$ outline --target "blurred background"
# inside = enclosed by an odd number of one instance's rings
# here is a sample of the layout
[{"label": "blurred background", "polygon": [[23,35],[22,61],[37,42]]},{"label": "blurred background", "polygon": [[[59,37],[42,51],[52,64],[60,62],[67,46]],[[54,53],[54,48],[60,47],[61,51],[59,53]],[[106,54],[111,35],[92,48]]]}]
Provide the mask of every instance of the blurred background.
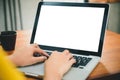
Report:
[{"label": "blurred background", "polygon": [[[6,30],[21,30],[32,29],[34,24],[35,17],[38,3],[42,0],[0,0],[0,32]],[[99,3],[108,3],[110,6],[109,16],[108,20],[107,29],[117,33],[120,33],[120,0],[43,0],[46,1],[57,1],[72,2],[80,2],[85,3],[83,2]]]}]

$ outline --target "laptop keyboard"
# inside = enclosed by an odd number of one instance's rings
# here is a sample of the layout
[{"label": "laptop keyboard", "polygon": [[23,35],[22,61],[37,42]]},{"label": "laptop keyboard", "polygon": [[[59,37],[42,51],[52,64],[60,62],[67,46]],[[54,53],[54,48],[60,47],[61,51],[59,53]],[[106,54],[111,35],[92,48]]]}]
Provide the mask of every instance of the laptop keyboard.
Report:
[{"label": "laptop keyboard", "polygon": [[46,51],[48,55],[51,55],[52,52],[50,52]]},{"label": "laptop keyboard", "polygon": [[79,56],[74,56],[76,55],[72,56],[76,59],[76,63],[74,63],[72,67],[73,67],[86,66],[88,63],[92,58],[85,57]]}]

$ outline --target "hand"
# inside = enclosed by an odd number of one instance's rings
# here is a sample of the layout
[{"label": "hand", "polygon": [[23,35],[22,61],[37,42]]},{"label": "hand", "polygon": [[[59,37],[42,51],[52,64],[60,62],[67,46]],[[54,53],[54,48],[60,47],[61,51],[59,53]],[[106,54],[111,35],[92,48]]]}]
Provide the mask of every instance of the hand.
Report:
[{"label": "hand", "polygon": [[71,53],[67,50],[63,51],[62,53],[55,51],[52,53],[48,60],[45,61],[45,75],[44,80],[61,80],[64,74],[71,68],[72,64],[74,64],[76,62],[72,55],[73,54],[69,54]]},{"label": "hand", "polygon": [[[49,55],[46,53],[41,49],[39,47],[37,44],[31,44],[26,46],[25,46],[19,49],[15,50],[13,54],[9,56],[9,59],[17,66],[25,66],[33,64],[39,62],[45,61]],[[36,52],[40,54],[44,56],[37,57],[34,57],[33,54]]]}]

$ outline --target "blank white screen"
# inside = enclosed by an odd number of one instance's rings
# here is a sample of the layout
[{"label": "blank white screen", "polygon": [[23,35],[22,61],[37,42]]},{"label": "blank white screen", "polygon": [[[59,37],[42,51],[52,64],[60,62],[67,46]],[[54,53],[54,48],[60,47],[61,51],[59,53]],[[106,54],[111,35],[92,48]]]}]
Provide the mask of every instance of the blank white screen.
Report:
[{"label": "blank white screen", "polygon": [[42,6],[39,19],[38,22],[36,33],[34,41],[34,43],[37,43],[41,45],[53,46],[58,47],[74,49],[80,50],[91,51],[98,52],[98,49],[100,36],[102,25],[103,18],[104,12],[104,8],[92,7],[77,7],[53,6]]}]

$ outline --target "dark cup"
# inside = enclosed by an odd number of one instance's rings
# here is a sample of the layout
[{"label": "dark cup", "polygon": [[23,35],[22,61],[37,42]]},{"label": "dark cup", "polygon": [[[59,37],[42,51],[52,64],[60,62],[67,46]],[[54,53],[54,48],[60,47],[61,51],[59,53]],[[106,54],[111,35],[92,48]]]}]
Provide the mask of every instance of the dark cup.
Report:
[{"label": "dark cup", "polygon": [[16,32],[14,31],[2,31],[0,37],[1,44],[4,50],[9,51],[10,51],[15,49],[16,37]]}]

